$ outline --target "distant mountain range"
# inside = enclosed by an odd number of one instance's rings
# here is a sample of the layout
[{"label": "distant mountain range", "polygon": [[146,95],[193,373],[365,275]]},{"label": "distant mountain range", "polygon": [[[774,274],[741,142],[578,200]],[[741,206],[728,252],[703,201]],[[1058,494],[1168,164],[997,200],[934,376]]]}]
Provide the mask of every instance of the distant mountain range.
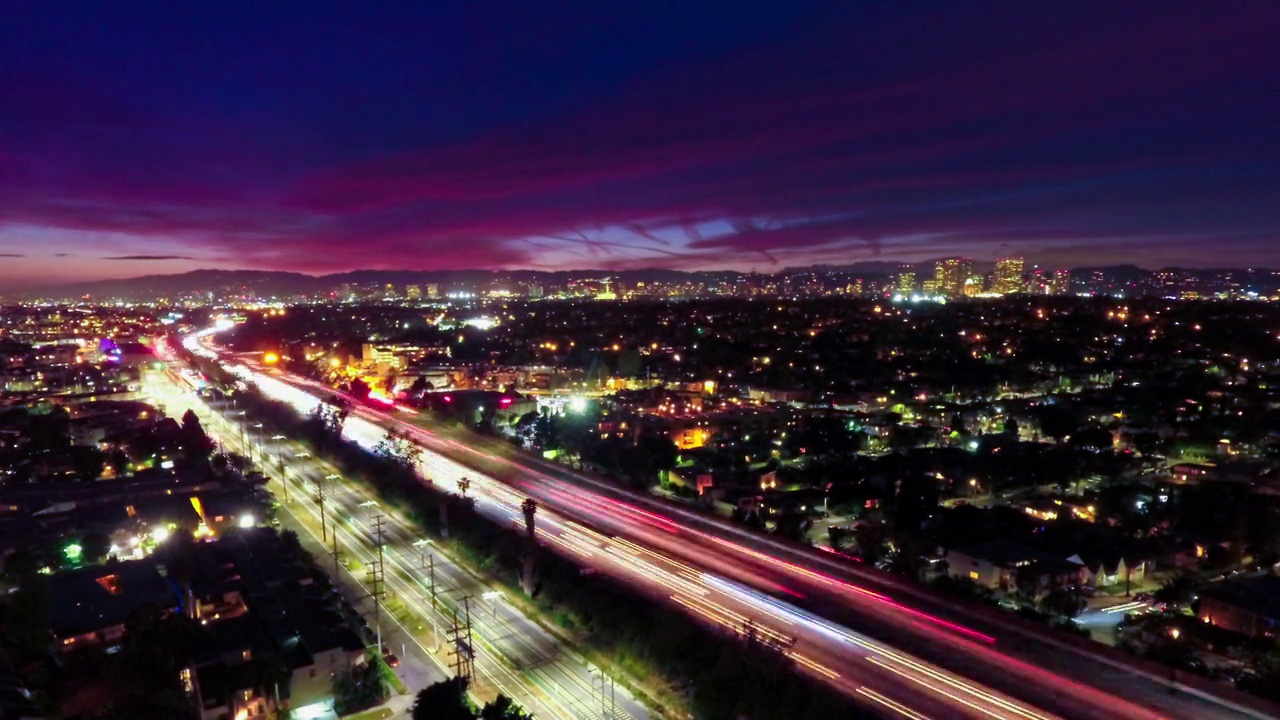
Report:
[{"label": "distant mountain range", "polygon": [[[7,299],[74,300],[78,299],[143,301],[200,297],[223,299],[234,297],[285,298],[333,293],[344,285],[373,286],[438,285],[441,291],[494,288],[509,282],[517,292],[524,285],[558,286],[577,281],[611,278],[628,286],[637,283],[707,283],[730,282],[746,278],[778,278],[820,275],[878,278],[892,276],[905,266],[899,262],[864,262],[847,265],[822,265],[788,268],[776,273],[748,273],[732,271],[684,271],[661,269],[614,271],[599,270],[535,271],[446,270],[430,271],[392,270],[360,270],[320,276],[280,271],[234,270],[200,270],[184,273],[78,283],[11,293]],[[1073,268],[1073,275],[1101,272],[1118,282],[1135,282],[1156,272],[1131,265]],[[1274,281],[1276,274],[1269,270],[1185,270],[1170,268],[1161,271],[1186,272],[1202,277],[1231,272]],[[932,262],[910,263],[918,272],[931,270]],[[990,271],[991,263],[975,263],[975,271]]]}]

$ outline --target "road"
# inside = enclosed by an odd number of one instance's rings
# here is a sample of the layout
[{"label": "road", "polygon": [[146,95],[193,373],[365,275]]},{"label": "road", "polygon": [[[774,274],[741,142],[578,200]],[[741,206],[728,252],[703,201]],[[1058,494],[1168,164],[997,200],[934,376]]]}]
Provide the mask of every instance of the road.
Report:
[{"label": "road", "polygon": [[[408,433],[426,449],[422,472],[443,487],[466,475],[481,510],[499,519],[518,517],[518,505],[526,496],[537,499],[551,524],[546,540],[587,565],[599,568],[712,623],[739,626],[749,618],[767,631],[797,640],[791,651],[799,667],[867,702],[906,717],[1226,718],[1270,715],[1185,688],[1171,688],[1166,677],[1152,675],[996,616],[959,608],[917,586],[851,563],[780,542],[715,519],[519,453],[502,443],[426,430],[401,413],[358,405],[345,429],[351,439],[371,447],[392,426]],[[334,391],[318,384],[263,368],[244,358],[224,358],[269,395],[305,410]]]},{"label": "road", "polygon": [[[508,602],[502,592],[462,566],[414,531],[410,519],[380,506],[367,488],[342,478],[334,467],[309,455],[303,446],[289,439],[264,437],[260,429],[246,425],[234,408],[202,398],[186,386],[175,384],[163,373],[151,373],[143,391],[170,410],[193,409],[208,431],[229,449],[255,459],[270,478],[291,526],[302,536],[310,536],[309,549],[323,566],[330,561],[336,532],[339,563],[335,563],[336,578],[355,588],[354,603],[379,631],[384,644],[402,659],[398,673],[412,692],[452,675],[447,635],[454,614],[464,618],[469,610],[476,652],[477,694],[485,698],[500,692],[516,700],[538,718],[646,720],[650,712],[620,686],[611,694],[607,710],[601,694],[600,670],[567,649],[563,640]],[[369,593],[368,570],[376,565],[377,553],[373,527],[377,518],[382,517],[385,608],[404,606],[412,616],[377,608]],[[318,488],[323,488],[324,527],[322,531]]]}]

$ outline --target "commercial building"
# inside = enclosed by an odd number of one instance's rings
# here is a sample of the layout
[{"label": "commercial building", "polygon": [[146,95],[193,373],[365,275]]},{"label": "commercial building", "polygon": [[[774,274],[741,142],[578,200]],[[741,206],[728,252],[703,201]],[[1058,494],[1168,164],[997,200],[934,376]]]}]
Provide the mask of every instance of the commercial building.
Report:
[{"label": "commercial building", "polygon": [[1051,295],[1066,295],[1070,293],[1071,285],[1070,270],[1059,269],[1054,271],[1049,290]]},{"label": "commercial building", "polygon": [[1024,260],[1020,257],[1006,257],[997,260],[993,275],[991,291],[998,294],[1012,294],[1022,292],[1024,288],[1023,280]]},{"label": "commercial building", "polygon": [[895,282],[895,289],[897,293],[907,296],[911,295],[916,289],[916,275],[914,271],[904,269],[898,275]]},{"label": "commercial building", "polygon": [[957,298],[963,296],[965,286],[972,271],[972,261],[967,258],[953,257],[940,260],[935,264],[934,280],[937,294],[950,298]]}]

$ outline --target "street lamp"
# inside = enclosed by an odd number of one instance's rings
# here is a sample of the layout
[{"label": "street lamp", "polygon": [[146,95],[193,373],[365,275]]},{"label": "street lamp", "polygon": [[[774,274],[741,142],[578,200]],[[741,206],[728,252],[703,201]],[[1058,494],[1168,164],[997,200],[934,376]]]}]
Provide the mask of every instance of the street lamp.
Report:
[{"label": "street lamp", "polygon": [[433,544],[432,540],[425,538],[421,538],[412,542],[412,546],[417,548],[420,550],[421,560],[421,564],[424,568],[427,564],[426,547]]},{"label": "street lamp", "polygon": [[497,616],[498,601],[503,597],[502,591],[492,590],[483,593],[481,597],[491,603],[492,613],[492,617],[496,622]]},{"label": "street lamp", "polygon": [[[327,541],[327,532],[325,522],[325,516],[324,503],[325,499],[324,488],[324,481],[340,479],[340,475],[335,474],[324,475],[322,480],[317,482],[317,499],[319,506],[322,529],[322,541]],[[335,530],[335,543],[337,542],[336,537],[336,527]]]}]

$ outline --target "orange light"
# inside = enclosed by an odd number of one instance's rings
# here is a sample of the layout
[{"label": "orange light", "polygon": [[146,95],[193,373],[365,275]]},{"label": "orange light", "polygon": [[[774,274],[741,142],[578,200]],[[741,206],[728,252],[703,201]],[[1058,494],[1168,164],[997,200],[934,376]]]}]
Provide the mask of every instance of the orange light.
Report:
[{"label": "orange light", "polygon": [[263,363],[268,365],[272,365],[277,363],[280,359],[278,354],[273,352],[266,352],[263,356]]}]

